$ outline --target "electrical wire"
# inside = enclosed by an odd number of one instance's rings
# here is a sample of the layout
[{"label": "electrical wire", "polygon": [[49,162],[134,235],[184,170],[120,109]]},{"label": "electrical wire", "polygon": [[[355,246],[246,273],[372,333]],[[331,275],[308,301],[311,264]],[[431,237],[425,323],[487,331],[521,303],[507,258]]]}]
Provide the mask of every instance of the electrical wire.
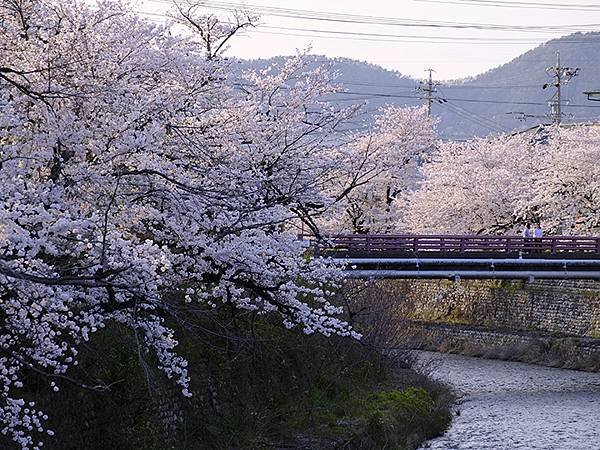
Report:
[{"label": "electrical wire", "polygon": [[[261,25],[263,29],[314,33],[349,36],[384,38],[411,39],[427,39],[433,41],[473,42],[496,43],[500,42],[505,43],[522,43],[529,44],[538,42],[538,40],[527,39],[523,38],[499,38],[495,37],[487,38],[478,37],[436,36],[429,35],[425,36],[404,35],[385,33],[360,32],[352,31],[331,30],[300,27],[289,27]],[[576,41],[581,43],[581,38]]]},{"label": "electrical wire", "polygon": [[[537,102],[513,101],[508,101],[484,99],[475,99],[457,98],[443,97],[443,99],[448,101],[480,103],[499,104],[524,105],[543,106],[547,106],[547,103]],[[421,97],[396,94],[372,93],[360,92],[360,93],[349,91],[345,91],[338,94],[351,95],[365,95],[374,97],[393,98],[421,98]],[[600,105],[591,105],[571,104],[567,107],[588,108],[600,108]]]},{"label": "electrical wire", "polygon": [[488,129],[492,131],[503,133],[507,132],[508,130],[502,126],[490,120],[469,112],[465,110],[458,107],[458,105],[453,105],[450,103],[440,103],[437,105],[462,118],[475,124]]},{"label": "electrical wire", "polygon": [[600,11],[600,5],[588,4],[569,4],[565,3],[537,2],[513,1],[491,0],[416,0],[414,1],[425,3],[432,3],[451,4],[467,6],[497,7],[519,9],[540,9],[549,10],[572,11]]},{"label": "electrical wire", "polygon": [[[435,21],[420,19],[403,19],[390,17],[319,11],[265,6],[234,2],[202,0],[197,3],[206,8],[221,10],[241,9],[248,10],[264,15],[297,19],[344,23],[409,27],[414,27],[462,29],[505,31],[533,32],[544,33],[562,31],[570,31],[597,30],[600,24],[543,25],[529,26],[484,23]],[[170,0],[148,0],[153,2],[173,4]]]},{"label": "electrical wire", "polygon": [[[538,84],[516,85],[476,85],[468,85],[444,84],[444,89],[492,89],[523,88],[540,87],[539,82]],[[339,79],[335,81],[347,85],[352,85],[374,87],[387,87],[405,90],[413,90],[416,88],[398,84],[358,82],[343,79]]]},{"label": "electrical wire", "polygon": [[476,120],[471,117],[464,115],[457,111],[450,108],[444,104],[439,106],[460,118],[475,124],[476,125],[484,128],[493,132],[500,133],[504,133],[505,131],[493,126],[488,125],[485,123]]},{"label": "electrical wire", "polygon": [[[287,32],[265,31],[258,29],[249,29],[249,33],[268,34],[282,36],[304,37],[324,39],[353,40],[363,42],[385,42],[408,43],[447,44],[455,44],[457,41],[449,37],[444,40],[435,40],[435,37],[427,36],[423,38],[415,37],[414,39],[400,38],[381,38],[371,37],[366,33],[360,36],[344,36],[344,34],[348,35],[357,34],[353,32],[334,32],[325,30],[319,32],[324,34],[308,34],[311,32]],[[464,44],[503,45],[527,45],[525,44],[538,45],[549,42],[553,45],[578,44],[589,44],[598,45],[600,39],[593,40],[588,38],[584,39],[567,38],[563,37],[557,40],[555,39],[549,41],[541,37],[536,40],[532,39],[527,41],[499,41],[492,38],[471,38],[474,40],[467,42],[463,42]],[[284,30],[285,27],[278,27]]]},{"label": "electrical wire", "polygon": [[[496,100],[469,99],[461,98],[448,98],[444,100],[450,100],[454,102],[489,103],[520,105],[541,105],[546,106],[546,103],[532,102],[506,101]],[[339,94],[348,95],[360,95],[362,99],[383,98],[394,98],[419,99],[419,97],[406,95],[397,94],[354,92],[347,91]],[[355,36],[360,36],[361,41],[365,39],[365,36],[384,37],[402,37],[406,38],[406,36],[371,33],[341,32],[326,30],[314,30],[310,29],[307,31],[339,34]],[[590,105],[568,105],[572,107],[596,108],[600,106]],[[145,13],[146,15],[157,16],[167,16],[157,13]],[[270,27],[277,29],[289,29],[284,27]],[[152,0],[161,2],[166,4],[166,0]],[[203,4],[210,4],[215,2],[204,1]],[[301,29],[288,28],[292,30],[305,30]],[[497,86],[496,88],[503,88],[503,86]],[[235,4],[227,3],[230,6]],[[416,36],[407,36],[410,38]],[[401,89],[407,89],[405,86]],[[223,4],[226,2],[218,2]],[[470,87],[475,88],[474,86]]]},{"label": "electrical wire", "polygon": [[[546,40],[542,36],[538,39],[524,38],[510,38],[462,36],[440,36],[402,35],[386,33],[376,33],[320,29],[301,27],[288,27],[263,25],[259,30],[246,30],[253,33],[324,39],[337,39],[382,42],[420,43],[435,43],[444,44],[458,42],[477,44],[496,44],[502,45],[525,44],[540,44]],[[532,26],[510,27],[494,24],[480,24],[422,21],[415,21],[402,24],[408,26],[424,26],[489,29],[508,31],[534,31],[538,32],[575,31],[582,31],[589,27],[595,30],[599,28],[599,24],[552,26]],[[246,5],[241,3],[215,2],[205,0],[198,3],[210,9],[219,9],[230,10],[234,7],[256,8],[257,12],[267,12],[270,16],[272,10],[278,11],[303,12],[314,14],[319,14],[319,12],[302,10]],[[600,42],[600,39],[563,38],[556,44],[591,44]],[[373,16],[365,16],[342,14],[343,17],[374,17],[376,21],[368,23],[381,24],[377,21],[387,19]],[[168,0],[150,0],[150,1],[168,4],[173,4]],[[168,17],[158,13],[143,13],[147,15]],[[332,14],[341,15],[338,13],[320,13],[329,18]],[[290,13],[289,17],[302,18],[306,17],[297,17]],[[400,23],[383,23],[400,25]],[[268,29],[278,31],[264,31]],[[390,20],[401,20],[388,18]]]},{"label": "electrical wire", "polygon": [[497,129],[502,132],[508,132],[509,130],[503,125],[491,119],[484,117],[481,115],[467,109],[462,106],[454,104],[451,102],[439,103],[444,105],[458,112],[471,117],[480,122],[485,123]]}]

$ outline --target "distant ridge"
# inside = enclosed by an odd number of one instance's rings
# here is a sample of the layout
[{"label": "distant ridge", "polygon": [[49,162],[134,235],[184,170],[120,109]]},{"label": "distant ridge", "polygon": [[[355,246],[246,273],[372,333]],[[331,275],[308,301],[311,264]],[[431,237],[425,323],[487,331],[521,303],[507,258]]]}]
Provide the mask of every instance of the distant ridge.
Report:
[{"label": "distant ridge", "polygon": [[[440,118],[439,130],[443,138],[460,139],[528,128],[548,120],[536,118],[521,122],[509,113],[522,112],[529,115],[542,115],[548,112],[547,102],[553,93],[552,89],[543,90],[542,85],[550,80],[544,69],[555,64],[556,52],[560,50],[562,65],[580,68],[579,76],[575,77],[563,90],[564,96],[573,106],[564,107],[564,112],[574,117],[565,117],[564,122],[586,122],[598,120],[600,116],[600,102],[590,102],[582,92],[592,90],[600,90],[600,32],[578,33],[549,41],[498,67],[476,76],[445,83],[438,88],[438,96],[445,100],[434,104],[432,112]],[[332,68],[339,73],[339,81],[345,86],[347,93],[335,96],[341,104],[366,103],[364,121],[368,123],[377,109],[386,104],[401,105],[421,105],[416,89],[418,81],[395,71],[388,70],[374,64],[343,58],[329,58],[322,56],[313,56],[315,64],[331,64]],[[262,60],[240,61],[243,68],[263,68],[275,62],[283,62],[284,56]],[[435,68],[435,60],[429,64]]]}]

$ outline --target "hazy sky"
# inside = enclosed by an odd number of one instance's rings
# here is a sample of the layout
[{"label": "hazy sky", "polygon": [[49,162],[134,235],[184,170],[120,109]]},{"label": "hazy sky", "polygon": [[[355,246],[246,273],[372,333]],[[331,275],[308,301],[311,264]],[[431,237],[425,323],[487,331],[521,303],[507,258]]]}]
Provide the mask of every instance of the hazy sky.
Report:
[{"label": "hazy sky", "polygon": [[[363,60],[422,79],[427,68],[434,68],[438,79],[449,79],[475,75],[508,61],[544,41],[582,29],[582,25],[598,24],[585,29],[600,31],[600,0],[370,0],[250,0],[245,2],[251,10],[253,5],[308,11],[305,15],[286,10],[285,14],[315,16],[323,20],[312,20],[294,17],[280,17],[267,14],[261,14],[261,26],[233,40],[229,54],[246,58],[257,58],[292,54],[298,49],[312,48],[312,53]],[[406,26],[406,24],[423,24],[424,21],[446,23],[451,26],[466,23],[525,27],[524,31],[506,30],[489,30]],[[356,14],[359,22],[373,22],[373,16],[382,19],[394,19],[395,25],[385,25],[369,23],[345,23],[331,20],[331,14]],[[162,14],[168,6],[166,0],[139,0],[141,10]],[[228,13],[213,7],[228,4],[238,4],[243,0],[209,0],[207,10],[223,16]],[[530,28],[556,26],[555,30],[543,30]],[[568,55],[569,46],[565,44],[563,54]],[[339,33],[358,33],[353,35]]]}]

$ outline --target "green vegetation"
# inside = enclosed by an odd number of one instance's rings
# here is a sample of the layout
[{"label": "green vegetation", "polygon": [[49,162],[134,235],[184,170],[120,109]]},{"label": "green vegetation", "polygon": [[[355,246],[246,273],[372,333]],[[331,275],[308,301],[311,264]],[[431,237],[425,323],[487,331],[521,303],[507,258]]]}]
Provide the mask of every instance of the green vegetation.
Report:
[{"label": "green vegetation", "polygon": [[343,445],[347,448],[369,448],[414,449],[424,440],[437,436],[445,430],[451,418],[448,410],[449,398],[439,390],[428,391],[423,387],[409,387],[401,390],[393,388],[393,383],[385,383],[374,388],[363,382],[372,377],[367,377],[358,382],[356,389],[348,390],[330,385],[324,389],[320,387],[315,390],[304,405],[311,414],[298,417],[288,425],[289,429],[301,433],[311,430],[312,436],[335,440],[338,445]]},{"label": "green vegetation", "polygon": [[600,329],[596,328],[592,330],[590,334],[590,337],[596,339],[600,339]]},{"label": "green vegetation", "polygon": [[[196,317],[189,317],[179,331],[181,353],[188,359],[193,397],[189,399],[182,397],[175,385],[154,369],[155,365],[151,355],[138,352],[134,337],[126,329],[113,327],[96,334],[80,356],[78,370],[69,375],[89,385],[97,385],[100,379],[111,387],[106,393],[85,389],[62,380],[56,380],[61,390],[60,395],[45,394],[44,384],[50,381],[36,374],[29,375],[37,388],[24,393],[26,399],[35,399],[50,417],[49,424],[57,435],[47,439],[44,448],[55,449],[208,449],[330,448],[367,449],[386,448],[404,450],[414,449],[424,440],[443,433],[450,420],[449,405],[452,400],[445,389],[418,375],[397,361],[380,355],[362,343],[346,338],[306,335],[294,330],[286,330],[267,319],[248,315],[235,315],[203,311]],[[13,448],[10,443],[0,440],[0,448]]]},{"label": "green vegetation", "polygon": [[514,295],[517,291],[524,291],[525,285],[522,280],[517,281],[513,280],[498,280],[498,284],[494,287],[503,291],[510,295]]},{"label": "green vegetation", "polygon": [[430,438],[444,430],[450,419],[448,411],[442,411],[430,393],[424,389],[412,387],[403,391],[390,391],[374,393],[369,396],[369,403],[366,410],[367,428],[368,435],[374,439],[379,448],[391,448],[406,449],[416,447],[424,436]]},{"label": "green vegetation", "polygon": [[585,298],[592,299],[600,299],[600,291],[596,290],[589,290],[583,289],[578,292]]}]

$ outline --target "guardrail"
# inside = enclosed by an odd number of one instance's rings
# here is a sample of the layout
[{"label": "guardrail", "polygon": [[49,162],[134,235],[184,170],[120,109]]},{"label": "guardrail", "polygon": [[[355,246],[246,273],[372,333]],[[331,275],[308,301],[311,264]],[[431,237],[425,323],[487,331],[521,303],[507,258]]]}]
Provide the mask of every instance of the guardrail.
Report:
[{"label": "guardrail", "polygon": [[340,252],[349,253],[378,253],[385,252],[394,253],[451,252],[463,253],[476,252],[512,253],[517,252],[554,254],[571,253],[593,253],[600,254],[600,237],[594,236],[547,236],[540,238],[526,238],[518,236],[485,236],[435,235],[414,235],[344,234],[333,236],[326,236],[317,241],[309,236],[302,236],[303,240],[309,239],[315,254]]}]

